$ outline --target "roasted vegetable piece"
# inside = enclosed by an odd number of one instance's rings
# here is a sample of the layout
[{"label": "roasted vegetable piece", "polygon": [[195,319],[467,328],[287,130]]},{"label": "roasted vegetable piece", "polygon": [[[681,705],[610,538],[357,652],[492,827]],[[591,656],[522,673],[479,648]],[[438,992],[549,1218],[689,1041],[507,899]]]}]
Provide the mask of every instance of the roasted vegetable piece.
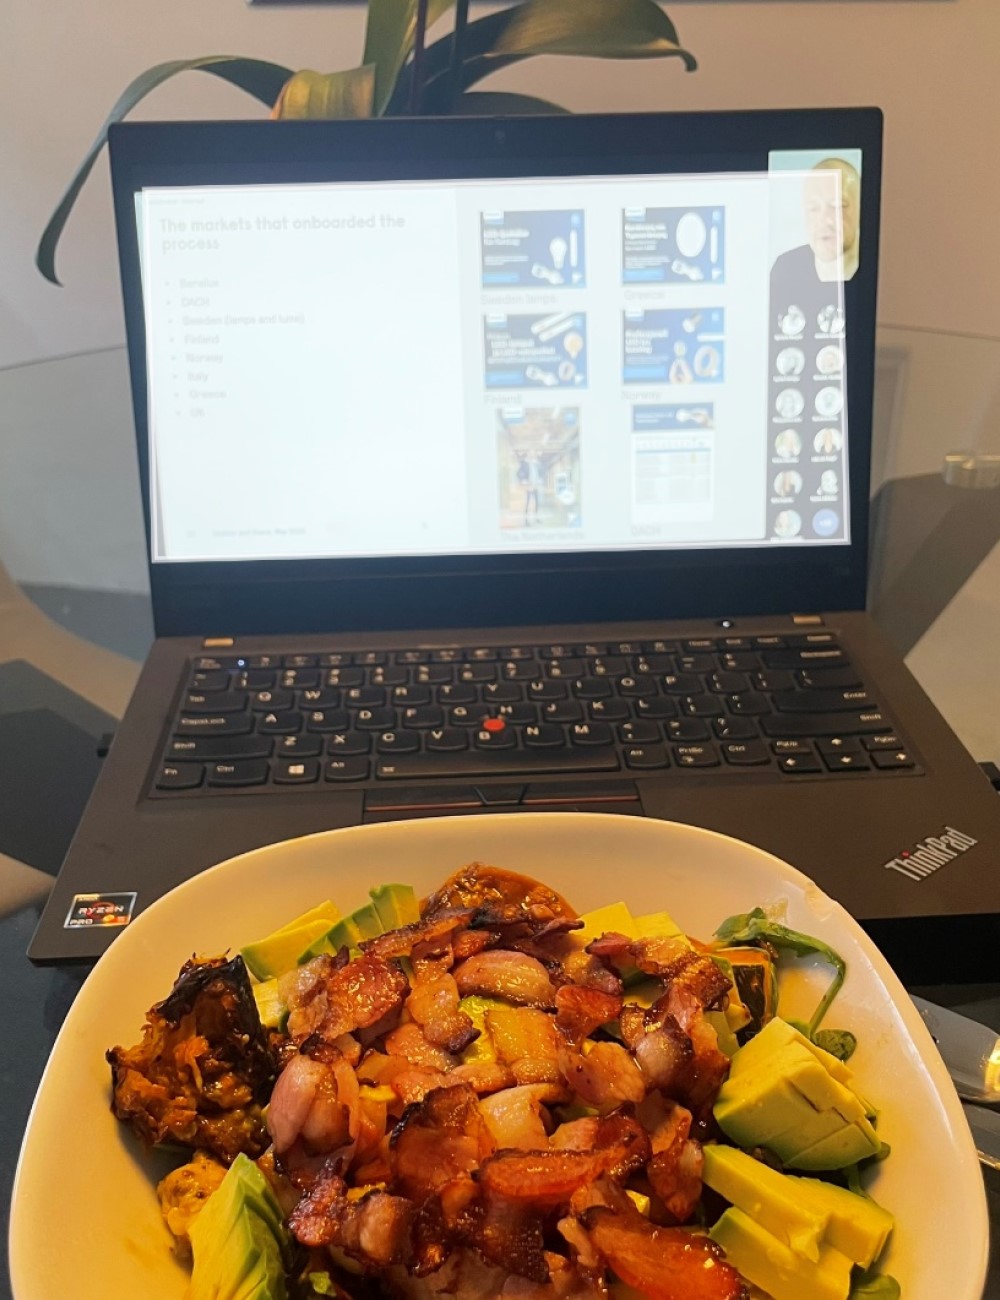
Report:
[{"label": "roasted vegetable piece", "polygon": [[130,1048],[114,1047],[106,1053],[112,1072],[114,1115],[130,1125],[146,1145],[171,1143],[208,1151],[228,1165],[241,1151],[255,1158],[266,1149],[268,1139],[261,1115],[275,1077],[276,1061],[259,1018],[243,959],[193,959],[184,965],[169,996],[148,1011],[140,1043]]}]

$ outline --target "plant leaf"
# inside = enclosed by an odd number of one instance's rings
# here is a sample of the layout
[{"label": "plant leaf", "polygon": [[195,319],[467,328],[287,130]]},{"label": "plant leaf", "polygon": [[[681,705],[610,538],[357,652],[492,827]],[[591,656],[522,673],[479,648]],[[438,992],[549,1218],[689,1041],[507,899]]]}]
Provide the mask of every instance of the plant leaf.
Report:
[{"label": "plant leaf", "polygon": [[503,115],[566,114],[568,110],[553,102],[532,96],[501,92],[469,92],[457,97],[452,110],[455,115],[482,116]]},{"label": "plant leaf", "polygon": [[36,265],[44,277],[56,285],[60,283],[55,272],[55,253],[58,242],[74,204],[106,140],[109,126],[123,119],[142,99],[164,82],[181,72],[195,70],[208,72],[244,90],[269,106],[273,105],[285,83],[292,74],[291,70],[266,61],[230,56],[207,56],[195,59],[170,61],[150,68],[132,81],[114,105],[50,219],[41,237],[36,254]]},{"label": "plant leaf", "polygon": [[296,73],[287,81],[274,105],[271,116],[276,120],[305,119],[334,119],[369,118],[372,114],[376,69],[371,65],[367,64],[357,68],[324,74],[309,70],[303,70]]},{"label": "plant leaf", "polygon": [[511,11],[511,19],[494,48],[496,55],[516,55],[560,54],[609,58],[644,58],[677,55],[683,57],[689,69],[695,66],[694,58],[679,45],[676,28],[655,0],[527,0]]},{"label": "plant leaf", "polygon": [[[381,115],[390,99],[400,71],[413,49],[416,27],[417,0],[375,0],[369,3],[363,61],[374,66],[375,76],[373,115]],[[455,0],[429,0],[427,24],[429,28],[454,6]]]},{"label": "plant leaf", "polygon": [[[625,59],[635,58],[681,57],[688,71],[697,67],[694,57],[679,45],[675,26],[654,0],[526,0],[519,5],[478,19],[468,25],[463,38],[463,63],[456,78],[450,69],[451,37],[442,38],[427,48],[424,65],[425,87],[422,99],[422,112],[452,112],[450,99],[488,75],[536,54],[556,54]],[[405,112],[410,70],[407,66],[400,74],[387,111],[393,113]]]}]

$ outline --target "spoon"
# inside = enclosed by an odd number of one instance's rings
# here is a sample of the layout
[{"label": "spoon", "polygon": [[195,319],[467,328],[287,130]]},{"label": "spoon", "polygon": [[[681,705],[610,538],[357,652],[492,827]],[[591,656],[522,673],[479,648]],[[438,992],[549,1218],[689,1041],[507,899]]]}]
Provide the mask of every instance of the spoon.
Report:
[{"label": "spoon", "polygon": [[964,1101],[986,1106],[1000,1106],[1000,1038],[994,1030],[961,1014],[928,1001],[918,996],[910,995],[936,1044],[960,1098]]}]

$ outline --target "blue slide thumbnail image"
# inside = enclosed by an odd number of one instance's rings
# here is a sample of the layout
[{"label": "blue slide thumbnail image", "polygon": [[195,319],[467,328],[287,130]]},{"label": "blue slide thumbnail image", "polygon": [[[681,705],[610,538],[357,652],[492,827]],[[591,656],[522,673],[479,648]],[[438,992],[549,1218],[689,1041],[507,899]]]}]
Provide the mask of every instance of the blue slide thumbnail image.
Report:
[{"label": "blue slide thumbnail image", "polygon": [[721,207],[633,207],[623,211],[623,282],[660,284],[693,283],[722,284],[725,279],[725,209]]},{"label": "blue slide thumbnail image", "polygon": [[724,339],[725,316],[723,308],[689,309],[628,309],[623,314],[623,383],[715,384],[724,381],[725,344]]},{"label": "blue slide thumbnail image", "polygon": [[585,286],[585,248],[584,211],[578,209],[562,211],[485,211],[481,215],[482,288],[519,287],[536,289]]},{"label": "blue slide thumbnail image", "polygon": [[488,313],[484,319],[485,385],[488,389],[541,388],[576,388],[585,386],[587,381],[586,318],[582,312],[557,312],[508,315],[504,313]]},{"label": "blue slide thumbnail image", "polygon": [[679,430],[714,429],[714,403],[653,404],[633,406],[633,433],[650,433]]}]

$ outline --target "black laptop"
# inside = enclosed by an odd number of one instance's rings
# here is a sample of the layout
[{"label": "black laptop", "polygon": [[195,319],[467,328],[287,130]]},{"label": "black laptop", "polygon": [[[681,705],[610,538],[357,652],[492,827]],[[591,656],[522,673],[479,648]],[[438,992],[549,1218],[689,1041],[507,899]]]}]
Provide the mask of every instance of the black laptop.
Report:
[{"label": "black laptop", "polygon": [[756,843],[800,868],[854,912],[909,977],[948,961],[955,978],[990,960],[1000,931],[1000,803],[988,781],[864,613],[881,155],[881,113],[855,110],[312,123],[140,124],[111,129],[111,158],[157,639],[30,947],[35,961],[92,959],[157,896],[212,863],[286,837],[387,819],[564,809],[650,816],[700,824]]}]

